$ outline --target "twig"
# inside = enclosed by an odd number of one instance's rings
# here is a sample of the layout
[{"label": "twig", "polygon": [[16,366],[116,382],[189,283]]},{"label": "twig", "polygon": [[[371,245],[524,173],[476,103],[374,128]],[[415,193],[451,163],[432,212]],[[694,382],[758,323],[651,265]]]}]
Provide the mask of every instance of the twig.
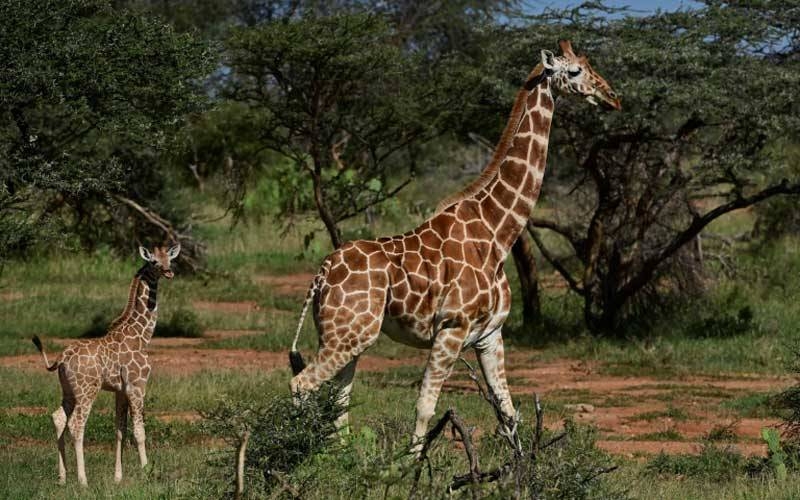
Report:
[{"label": "twig", "polygon": [[244,432],[239,448],[237,460],[236,477],[236,482],[235,499],[240,500],[244,489],[244,474],[246,450],[250,435],[250,431],[249,429]]},{"label": "twig", "polygon": [[421,475],[423,462],[427,459],[427,454],[433,442],[443,431],[450,420],[450,416],[454,410],[449,409],[443,416],[426,435],[424,439],[423,445],[418,458],[417,457],[418,463],[416,468],[411,490],[409,494],[409,499],[416,498],[419,480]]},{"label": "twig", "polygon": [[471,439],[471,431],[467,429],[463,422],[453,410],[450,414],[450,420],[454,428],[457,429],[461,437],[470,465],[470,471],[469,475],[473,486],[472,491],[472,496],[477,499],[478,491],[476,488],[479,483],[479,478],[481,474],[478,463],[478,457],[473,447]]},{"label": "twig", "polygon": [[301,498],[299,491],[290,484],[287,480],[284,474],[276,471],[270,472],[270,476],[273,477],[279,481],[281,485],[281,488],[276,490],[270,495],[269,499],[273,500],[279,497],[282,493],[286,492],[290,494],[294,498]]}]

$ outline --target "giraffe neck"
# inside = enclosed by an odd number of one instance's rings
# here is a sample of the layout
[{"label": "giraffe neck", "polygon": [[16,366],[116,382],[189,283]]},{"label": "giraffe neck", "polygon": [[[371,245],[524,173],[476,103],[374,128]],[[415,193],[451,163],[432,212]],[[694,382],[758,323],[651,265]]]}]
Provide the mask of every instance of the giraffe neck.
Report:
[{"label": "giraffe neck", "polygon": [[527,97],[524,111],[515,132],[509,149],[498,169],[496,176],[481,190],[474,197],[480,202],[482,216],[493,235],[495,245],[504,259],[514,242],[523,231],[532,210],[538,198],[544,173],[552,118],[555,103],[546,74],[542,73],[537,79],[529,82],[530,91]]},{"label": "giraffe neck", "polygon": [[128,326],[124,330],[127,336],[141,338],[146,346],[152,337],[157,318],[157,301],[158,271],[151,263],[146,263],[136,274],[131,282],[128,302],[124,311],[111,325],[110,330],[118,329],[122,326]]}]

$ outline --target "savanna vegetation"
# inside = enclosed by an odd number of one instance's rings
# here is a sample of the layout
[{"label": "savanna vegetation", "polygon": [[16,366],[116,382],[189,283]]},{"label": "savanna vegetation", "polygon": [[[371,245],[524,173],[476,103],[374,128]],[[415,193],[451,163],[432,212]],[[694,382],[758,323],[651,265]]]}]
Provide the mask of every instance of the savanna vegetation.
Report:
[{"label": "savanna vegetation", "polygon": [[[504,332],[509,352],[509,381],[523,417],[519,433],[527,449],[559,438],[525,466],[523,492],[537,498],[795,498],[800,496],[796,431],[800,406],[790,375],[797,362],[797,331],[800,326],[800,143],[800,4],[792,0],[745,2],[702,1],[675,12],[627,11],[596,4],[547,10],[514,1],[394,2],[243,0],[10,0],[0,4],[0,382],[0,489],[7,498],[83,497],[68,461],[68,486],[56,485],[56,447],[50,416],[60,396],[54,375],[43,370],[29,338],[37,333],[53,353],[71,339],[97,336],[124,306],[128,282],[137,268],[135,246],[180,241],[184,247],[174,281],[163,286],[146,407],[151,468],[139,471],[132,449],[125,450],[125,482],[113,484],[113,401],[100,396],[87,429],[87,470],[91,495],[102,498],[213,498],[232,494],[235,451],[244,432],[252,433],[246,459],[246,494],[255,498],[392,498],[409,496],[415,471],[405,454],[424,357],[417,351],[381,339],[356,377],[350,434],[331,438],[327,424],[339,410],[325,401],[303,413],[288,400],[288,350],[306,285],[324,255],[345,240],[406,232],[434,211],[438,202],[481,171],[502,131],[516,91],[545,48],[556,51],[558,38],[570,38],[621,96],[623,112],[600,113],[583,101],[564,99],[556,109],[546,176],[539,204],[507,265],[515,302]],[[469,370],[459,366],[439,403],[439,415],[451,407],[474,432],[482,472],[504,466],[514,453],[495,429],[493,408],[476,393]],[[454,477],[470,472],[466,456],[448,428],[429,452],[415,495],[442,498]],[[505,498],[516,492],[513,483],[496,481],[456,495]],[[533,391],[542,398],[546,429],[536,438]],[[306,322],[300,344],[307,352],[317,347],[312,324]],[[789,432],[761,431],[787,419]]]}]

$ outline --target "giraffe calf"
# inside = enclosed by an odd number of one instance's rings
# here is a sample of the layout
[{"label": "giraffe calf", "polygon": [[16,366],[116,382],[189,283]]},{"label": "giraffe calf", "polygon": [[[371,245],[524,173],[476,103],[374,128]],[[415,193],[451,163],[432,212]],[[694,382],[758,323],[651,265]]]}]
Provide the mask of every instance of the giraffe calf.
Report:
[{"label": "giraffe calf", "polygon": [[133,434],[142,467],[147,465],[143,411],[146,384],[151,370],[146,351],[157,321],[157,288],[160,277],[170,279],[174,276],[169,264],[180,253],[180,246],[176,245],[168,249],[157,247],[152,253],[143,247],[138,249],[145,262],[131,281],[128,303],[124,311],[110,326],[106,335],[97,339],[77,341],[65,349],[56,361],[50,365],[39,337],[34,336],[32,340],[41,353],[48,371],[58,371],[62,392],[62,404],[52,415],[58,441],[58,461],[59,483],[66,483],[65,451],[65,429],[68,428],[74,441],[79,484],[86,486],[87,482],[84,463],[83,442],[85,425],[97,394],[101,389],[114,392],[116,396],[116,446],[115,481],[122,480],[122,444],[127,425],[127,416],[130,411],[134,429]]}]

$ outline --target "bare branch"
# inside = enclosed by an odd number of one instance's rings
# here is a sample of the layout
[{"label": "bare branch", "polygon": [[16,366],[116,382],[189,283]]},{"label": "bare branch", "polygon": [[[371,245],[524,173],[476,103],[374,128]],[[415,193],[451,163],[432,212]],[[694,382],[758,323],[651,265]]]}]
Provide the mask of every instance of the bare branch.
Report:
[{"label": "bare branch", "polygon": [[619,297],[621,301],[627,300],[649,282],[659,265],[676,253],[681,247],[693,239],[709,224],[721,216],[735,210],[751,206],[759,202],[777,195],[793,195],[800,194],[800,183],[790,184],[786,178],[779,183],[746,197],[738,196],[733,200],[718,207],[701,216],[695,216],[688,228],[676,235],[668,245],[655,255],[644,262],[639,273],[627,282],[619,291]]},{"label": "bare branch", "polygon": [[530,223],[527,228],[537,246],[545,259],[562,275],[569,285],[572,290],[582,296],[586,295],[586,291],[572,275],[566,269],[559,260],[554,257],[546,247],[534,227]]}]

